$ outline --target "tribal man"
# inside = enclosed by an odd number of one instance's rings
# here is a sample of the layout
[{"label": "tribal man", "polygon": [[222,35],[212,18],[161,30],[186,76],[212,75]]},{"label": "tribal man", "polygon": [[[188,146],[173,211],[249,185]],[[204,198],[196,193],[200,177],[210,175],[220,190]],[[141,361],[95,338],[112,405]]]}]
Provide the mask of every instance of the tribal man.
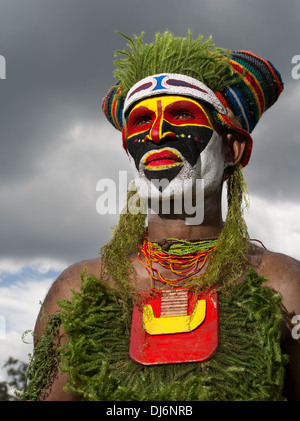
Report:
[{"label": "tribal man", "polygon": [[[127,205],[109,243],[102,248],[99,259],[81,262],[67,268],[54,283],[47,295],[36,325],[37,344],[28,374],[29,382],[22,400],[106,400],[164,401],[300,400],[300,342],[293,333],[295,316],[300,315],[300,263],[290,257],[269,251],[250,240],[243,216],[247,190],[242,170],[249,162],[253,142],[250,134],[265,111],[276,102],[283,89],[280,74],[270,62],[245,51],[230,51],[215,47],[210,37],[205,41],[201,35],[195,41],[190,33],[183,39],[168,32],[157,34],[152,44],[144,43],[143,36],[128,38],[128,48],[117,52],[123,56],[115,62],[117,83],[104,98],[103,109],[107,118],[122,134],[123,146],[130,159],[134,176],[134,188],[129,188]],[[224,222],[222,214],[222,194],[224,181],[227,185],[227,214]]]}]

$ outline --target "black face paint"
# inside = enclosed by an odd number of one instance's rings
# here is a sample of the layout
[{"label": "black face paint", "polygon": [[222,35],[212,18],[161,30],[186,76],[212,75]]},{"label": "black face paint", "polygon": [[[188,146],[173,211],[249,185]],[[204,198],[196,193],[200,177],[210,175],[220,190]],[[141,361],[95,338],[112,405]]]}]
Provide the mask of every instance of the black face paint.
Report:
[{"label": "black face paint", "polygon": [[200,154],[204,150],[212,136],[213,132],[213,128],[206,113],[201,104],[191,99],[173,96],[150,98],[139,103],[130,113],[127,120],[128,126],[128,133],[126,145],[128,151],[133,158],[137,169],[143,169],[147,178],[166,178],[170,180],[176,176],[186,160],[193,167],[196,163]]},{"label": "black face paint", "polygon": [[[213,134],[213,131],[207,127],[187,125],[183,126],[175,126],[167,122],[163,122],[162,129],[162,133],[172,133],[176,136],[175,140],[173,137],[166,135],[159,144],[145,140],[146,136],[149,135],[150,130],[134,135],[127,139],[127,147],[128,151],[135,161],[135,165],[138,171],[143,156],[147,153],[153,150],[159,150],[165,147],[176,149],[189,163],[193,167],[196,163],[200,154],[204,150]],[[156,173],[162,172],[164,176],[173,178],[179,172],[181,167],[170,167],[172,168],[156,169],[145,169],[145,175],[149,178],[160,178],[159,174]],[[169,171],[171,175],[167,175]]]}]

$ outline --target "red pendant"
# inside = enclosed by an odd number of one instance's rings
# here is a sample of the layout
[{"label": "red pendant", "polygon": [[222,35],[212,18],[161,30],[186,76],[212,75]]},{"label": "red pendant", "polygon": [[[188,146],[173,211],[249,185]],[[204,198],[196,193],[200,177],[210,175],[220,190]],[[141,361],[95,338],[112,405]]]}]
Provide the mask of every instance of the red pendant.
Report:
[{"label": "red pendant", "polygon": [[195,297],[186,289],[171,289],[142,292],[138,294],[141,299],[133,308],[132,322],[129,355],[135,361],[144,365],[167,364],[186,362],[200,362],[211,358],[218,346],[218,315],[217,292],[210,289]]}]

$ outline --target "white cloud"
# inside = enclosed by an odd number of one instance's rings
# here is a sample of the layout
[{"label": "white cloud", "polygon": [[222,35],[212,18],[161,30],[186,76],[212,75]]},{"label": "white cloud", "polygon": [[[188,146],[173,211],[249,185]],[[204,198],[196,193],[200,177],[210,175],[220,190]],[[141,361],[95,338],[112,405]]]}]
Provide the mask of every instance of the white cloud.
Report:
[{"label": "white cloud", "polygon": [[[8,286],[0,286],[0,311],[1,319],[0,350],[0,375],[1,377],[1,369],[10,356],[28,363],[28,354],[32,352],[32,345],[26,344],[22,341],[22,336],[25,331],[34,329],[35,321],[40,309],[40,304],[44,299],[46,294],[54,279],[46,277],[39,280],[22,279],[23,280]],[[32,337],[30,335],[25,338],[32,342]],[[36,276],[40,276],[39,271]],[[43,267],[43,262],[40,266]],[[4,372],[2,373],[3,378]]]},{"label": "white cloud", "polygon": [[32,327],[33,327],[32,318],[37,316],[37,312],[39,308],[39,301],[43,301],[47,290],[53,281],[53,279],[46,278],[41,280],[22,280],[15,284],[7,286],[0,286],[0,304],[1,314],[6,318],[6,329],[10,331],[23,331]]},{"label": "white cloud", "polygon": [[0,259],[0,279],[2,274],[8,275],[6,274],[12,275],[21,274],[25,267],[29,267],[30,269],[34,271],[38,274],[44,274],[52,270],[60,272],[64,269],[66,265],[64,261],[55,260],[47,258],[44,258],[43,260],[35,258],[36,259],[17,259],[12,257],[10,258],[4,258]]},{"label": "white cloud", "polygon": [[300,260],[300,222],[299,218],[300,210],[300,204],[286,201],[272,201],[264,199],[260,197],[252,196],[250,199],[250,210],[245,212],[245,218],[247,222],[249,231],[251,237],[262,241],[267,248],[272,251],[283,253]]},{"label": "white cloud", "polygon": [[[248,227],[248,231],[251,239],[255,239],[261,241],[267,249],[271,251],[285,254],[294,258],[300,261],[300,222],[299,218],[300,210],[300,203],[296,203],[289,201],[284,201],[272,200],[251,194],[249,200],[249,207],[244,210],[244,217]],[[226,218],[227,205],[226,202],[226,189],[224,189],[222,200],[223,218]]]}]

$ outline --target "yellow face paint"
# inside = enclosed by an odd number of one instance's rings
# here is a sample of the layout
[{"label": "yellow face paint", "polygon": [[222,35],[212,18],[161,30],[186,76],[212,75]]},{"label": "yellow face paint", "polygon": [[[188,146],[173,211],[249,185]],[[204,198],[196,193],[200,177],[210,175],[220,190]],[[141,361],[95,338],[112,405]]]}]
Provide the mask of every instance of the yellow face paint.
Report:
[{"label": "yellow face paint", "polygon": [[[126,138],[124,138],[128,152],[133,157],[137,170],[141,162],[150,170],[155,170],[170,169],[174,167],[179,168],[185,159],[194,167],[199,155],[206,146],[212,136],[214,129],[207,112],[202,104],[191,98],[180,96],[170,95],[147,98],[136,104],[128,115],[126,127]],[[151,152],[161,150],[160,157],[155,153],[156,160],[152,160]],[[177,151],[178,156],[175,156],[174,150]]]},{"label": "yellow face paint", "polygon": [[174,130],[169,131],[164,130],[163,123],[168,123],[168,127],[196,126],[209,128],[213,131],[213,127],[207,114],[201,104],[194,100],[189,98],[170,95],[165,96],[155,97],[148,98],[138,103],[131,111],[128,118],[128,139],[146,132],[148,132],[147,139],[156,142],[165,137],[170,136],[170,133],[174,133]]}]

